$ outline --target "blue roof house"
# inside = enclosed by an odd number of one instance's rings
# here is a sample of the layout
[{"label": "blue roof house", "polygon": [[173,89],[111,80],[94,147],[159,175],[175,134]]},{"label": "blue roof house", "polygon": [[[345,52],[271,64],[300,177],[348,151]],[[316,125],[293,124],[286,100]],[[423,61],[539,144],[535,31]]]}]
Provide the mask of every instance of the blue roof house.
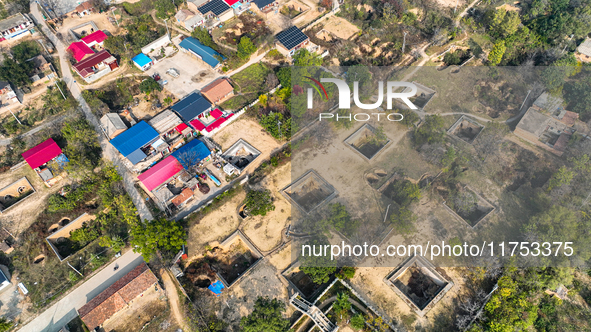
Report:
[{"label": "blue roof house", "polygon": [[140,70],[145,71],[150,68],[153,63],[152,59],[150,58],[146,55],[142,53],[139,54],[132,58],[132,60],[136,67],[138,67]]},{"label": "blue roof house", "polygon": [[110,143],[126,158],[135,165],[147,157],[145,153],[142,149],[154,143],[159,140],[159,133],[154,129],[145,121],[141,121],[127,130],[123,132],[111,140]]},{"label": "blue roof house", "polygon": [[181,164],[185,169],[187,169],[210,156],[211,152],[203,142],[197,139],[193,139],[193,140],[184,145],[174,152],[172,154]]},{"label": "blue roof house", "polygon": [[204,113],[211,111],[212,105],[208,100],[199,93],[193,92],[171,107],[171,109],[177,113],[185,122],[189,122]]},{"label": "blue roof house", "polygon": [[196,39],[191,37],[188,37],[179,43],[179,45],[184,51],[192,54],[205,62],[213,68],[217,68],[220,64],[220,62],[216,56],[225,59],[223,56],[211,48],[202,44]]}]

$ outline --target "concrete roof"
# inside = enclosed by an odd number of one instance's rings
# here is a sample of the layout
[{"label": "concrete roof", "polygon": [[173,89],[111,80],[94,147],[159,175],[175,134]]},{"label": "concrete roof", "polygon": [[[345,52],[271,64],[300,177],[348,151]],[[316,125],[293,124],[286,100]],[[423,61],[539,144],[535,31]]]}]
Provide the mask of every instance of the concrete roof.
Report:
[{"label": "concrete roof", "polygon": [[100,119],[101,125],[107,133],[107,134],[110,138],[116,131],[121,130],[125,130],[128,128],[117,113],[107,113]]},{"label": "concrete roof", "polygon": [[578,51],[579,52],[587,56],[591,56],[591,38],[587,37],[583,43],[581,43],[577,49]]},{"label": "concrete roof", "polygon": [[565,101],[563,99],[552,95],[547,92],[545,92],[537,98],[534,102],[534,106],[538,107],[543,110],[553,113],[559,110],[563,109],[562,105]]},{"label": "concrete roof", "polygon": [[0,31],[3,31],[28,22],[32,22],[30,20],[22,14],[18,13],[14,15],[7,18],[3,20],[0,20]]},{"label": "concrete roof", "polygon": [[518,128],[533,134],[537,137],[540,137],[546,127],[548,123],[551,119],[550,117],[539,112],[533,108],[529,108],[517,126]]},{"label": "concrete roof", "polygon": [[159,133],[164,134],[168,132],[168,131],[172,130],[177,126],[183,122],[175,113],[170,110],[165,110],[157,115],[147,122]]}]

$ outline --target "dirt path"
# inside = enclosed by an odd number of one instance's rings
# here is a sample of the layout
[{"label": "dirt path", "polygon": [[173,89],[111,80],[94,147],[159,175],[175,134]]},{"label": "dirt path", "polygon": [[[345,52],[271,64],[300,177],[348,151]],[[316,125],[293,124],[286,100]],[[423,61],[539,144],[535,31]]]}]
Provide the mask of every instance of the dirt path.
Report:
[{"label": "dirt path", "polygon": [[183,314],[181,313],[178,294],[176,286],[172,280],[170,275],[166,269],[161,269],[160,272],[166,293],[168,298],[170,302],[171,309],[176,320],[178,325],[185,331],[190,331],[185,321]]}]

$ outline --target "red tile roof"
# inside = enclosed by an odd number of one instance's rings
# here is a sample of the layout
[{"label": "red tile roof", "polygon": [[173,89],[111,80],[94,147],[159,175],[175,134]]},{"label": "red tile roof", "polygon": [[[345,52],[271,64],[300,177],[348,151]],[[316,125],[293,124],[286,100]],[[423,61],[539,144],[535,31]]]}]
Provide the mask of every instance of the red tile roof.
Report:
[{"label": "red tile roof", "polygon": [[569,126],[573,126],[579,118],[579,114],[571,111],[566,111],[565,115],[563,117],[560,121],[564,123]]},{"label": "red tile roof", "polygon": [[216,108],[217,109],[212,110],[210,113],[210,115],[216,119],[217,119],[223,115],[223,112]]},{"label": "red tile roof", "polygon": [[66,49],[70,52],[71,52],[74,58],[77,62],[79,62],[85,58],[87,56],[94,54],[94,51],[83,42],[74,42]]},{"label": "red tile roof", "polygon": [[176,131],[180,134],[183,134],[183,131],[187,129],[188,127],[188,125],[184,123],[179,124],[176,128],[175,126]]},{"label": "red tile roof", "polygon": [[138,178],[147,189],[151,191],[166,182],[172,177],[179,173],[183,168],[183,167],[174,156],[170,155],[148,170],[138,176]]},{"label": "red tile roof", "polygon": [[34,169],[42,165],[56,157],[62,153],[62,151],[52,138],[50,138],[45,141],[31,149],[26,151],[22,155],[26,162]]},{"label": "red tile roof", "polygon": [[107,35],[101,30],[98,30],[80,39],[86,44],[89,44],[93,42],[100,43],[107,39]]},{"label": "red tile roof", "polygon": [[185,188],[182,192],[171,200],[172,203],[177,207],[181,205],[193,196],[194,192],[189,188]]},{"label": "red tile roof", "polygon": [[226,78],[219,78],[214,81],[205,87],[201,90],[201,94],[207,98],[211,103],[216,103],[223,98],[229,94],[233,92],[233,88]]},{"label": "red tile roof", "polygon": [[78,313],[82,320],[87,326],[91,330],[99,326],[116,313],[127,305],[131,301],[158,281],[146,264],[142,263],[105,290],[79,309]]},{"label": "red tile roof", "polygon": [[91,68],[99,64],[105,62],[109,64],[116,60],[107,50],[103,50],[87,58],[73,66],[74,70],[76,70],[82,77],[86,77],[94,72]]}]

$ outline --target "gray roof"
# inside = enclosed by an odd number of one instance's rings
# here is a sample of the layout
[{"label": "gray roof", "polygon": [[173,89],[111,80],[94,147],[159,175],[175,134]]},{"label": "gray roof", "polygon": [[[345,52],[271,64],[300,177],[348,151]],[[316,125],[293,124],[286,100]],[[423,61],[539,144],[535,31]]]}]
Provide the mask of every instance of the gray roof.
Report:
[{"label": "gray roof", "polygon": [[197,7],[199,7],[209,1],[207,0],[190,0],[188,1],[192,3]]},{"label": "gray roof", "polygon": [[587,56],[591,56],[591,38],[587,37],[583,43],[577,48],[578,52],[579,52]]},{"label": "gray roof", "polygon": [[100,121],[103,128],[106,132],[109,137],[111,137],[116,131],[121,130],[125,130],[128,128],[117,113],[107,113],[102,117]]},{"label": "gray roof", "polygon": [[548,92],[545,92],[534,101],[534,105],[538,107],[543,110],[553,113],[559,110],[563,110],[562,105],[565,101],[561,98],[550,95]]},{"label": "gray roof", "polygon": [[39,173],[39,175],[42,179],[43,181],[47,181],[53,178],[53,175],[49,168],[45,168],[44,170]]},{"label": "gray roof", "polygon": [[16,26],[18,26],[24,23],[31,22],[31,20],[27,17],[20,13],[18,13],[5,19],[0,21],[0,31],[2,31],[7,30]]},{"label": "gray roof", "polygon": [[174,194],[166,187],[168,186],[161,186],[161,187],[152,191],[152,192],[161,203],[165,203],[167,202],[174,197]]},{"label": "gray roof", "polygon": [[546,128],[548,123],[551,119],[550,117],[539,112],[533,108],[530,107],[516,127],[533,134],[539,138]]},{"label": "gray roof", "polygon": [[163,134],[173,129],[177,126],[182,123],[182,120],[174,113],[170,110],[165,110],[147,122],[159,133]]}]

